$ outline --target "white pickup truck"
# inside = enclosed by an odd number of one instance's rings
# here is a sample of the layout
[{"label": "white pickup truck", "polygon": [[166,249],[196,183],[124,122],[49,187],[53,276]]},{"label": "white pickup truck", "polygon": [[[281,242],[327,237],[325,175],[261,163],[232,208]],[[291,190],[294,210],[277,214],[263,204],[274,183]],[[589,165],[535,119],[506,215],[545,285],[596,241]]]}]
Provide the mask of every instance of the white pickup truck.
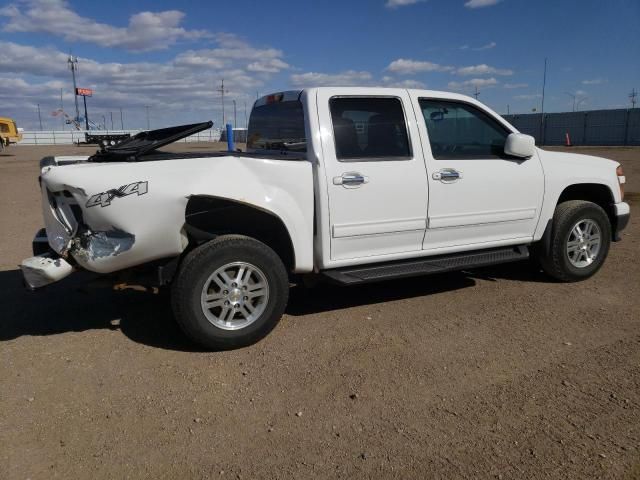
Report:
[{"label": "white pickup truck", "polygon": [[610,247],[629,220],[629,205],[623,202],[624,175],[618,162],[576,154],[550,152],[536,148],[532,137],[520,133],[496,113],[474,99],[456,94],[423,90],[344,87],[281,92],[258,99],[251,112],[246,152],[172,153],[159,151],[159,147],[212,125],[208,123],[145,132],[89,157],[47,157],[42,160],[40,180],[45,226],[34,239],[34,257],[22,261],[25,282],[32,288],[43,287],[79,269],[170,287],[175,317],[188,336],[205,347],[219,349],[247,345],[261,339],[275,326],[285,310],[290,282],[316,278],[346,285],[479,267],[535,257],[546,272],[560,281],[577,281],[591,276],[602,266]]}]

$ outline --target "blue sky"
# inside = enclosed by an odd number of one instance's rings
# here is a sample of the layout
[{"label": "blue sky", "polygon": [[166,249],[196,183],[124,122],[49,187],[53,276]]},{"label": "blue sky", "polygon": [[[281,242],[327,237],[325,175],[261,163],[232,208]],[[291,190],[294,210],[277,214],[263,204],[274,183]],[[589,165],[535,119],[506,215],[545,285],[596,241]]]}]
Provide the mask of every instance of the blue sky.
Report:
[{"label": "blue sky", "polygon": [[61,88],[66,112],[73,113],[71,79],[65,60],[70,51],[80,59],[79,86],[95,88],[95,96],[89,99],[90,117],[101,122],[104,114],[110,127],[109,111],[114,113],[116,128],[119,124],[119,108],[123,108],[126,128],[146,126],[145,105],[150,105],[151,127],[211,119],[221,124],[220,80],[225,77],[227,116],[233,109],[231,99],[237,100],[239,125],[243,127],[245,102],[249,110],[257,93],[320,85],[375,85],[415,87],[473,93],[478,87],[479,99],[501,113],[524,113],[540,108],[544,57],[549,58],[545,111],[571,111],[574,95],[580,109],[627,108],[631,89],[640,89],[640,0],[332,0],[300,2],[294,0],[170,2],[164,0],[128,2],[82,2],[58,0],[19,0],[0,3],[0,116],[10,115],[27,128],[37,127],[36,105],[40,103],[45,129],[60,125],[60,121],[49,114],[59,106]]}]

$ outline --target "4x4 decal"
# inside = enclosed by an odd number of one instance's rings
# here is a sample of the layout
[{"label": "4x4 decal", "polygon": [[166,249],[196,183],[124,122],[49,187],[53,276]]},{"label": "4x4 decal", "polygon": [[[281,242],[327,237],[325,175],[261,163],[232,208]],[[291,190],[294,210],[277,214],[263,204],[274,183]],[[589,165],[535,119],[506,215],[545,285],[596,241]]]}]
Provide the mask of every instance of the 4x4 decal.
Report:
[{"label": "4x4 decal", "polygon": [[91,207],[99,205],[103,207],[109,206],[113,199],[127,196],[135,193],[139,196],[148,193],[148,181],[139,181],[113,189],[93,195],[87,202],[86,207]]}]

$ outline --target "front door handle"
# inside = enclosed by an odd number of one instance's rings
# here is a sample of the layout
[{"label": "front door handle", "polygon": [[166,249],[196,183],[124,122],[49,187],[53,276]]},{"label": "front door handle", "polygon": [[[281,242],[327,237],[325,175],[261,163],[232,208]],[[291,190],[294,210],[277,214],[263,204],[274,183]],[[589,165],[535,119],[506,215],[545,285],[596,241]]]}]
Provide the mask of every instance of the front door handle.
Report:
[{"label": "front door handle", "polygon": [[357,187],[363,184],[368,183],[368,177],[356,172],[349,172],[333,178],[333,185],[341,185],[347,187]]},{"label": "front door handle", "polygon": [[444,183],[451,183],[456,181],[462,178],[462,172],[456,170],[451,168],[442,169],[432,174],[432,178],[435,180],[438,180]]}]

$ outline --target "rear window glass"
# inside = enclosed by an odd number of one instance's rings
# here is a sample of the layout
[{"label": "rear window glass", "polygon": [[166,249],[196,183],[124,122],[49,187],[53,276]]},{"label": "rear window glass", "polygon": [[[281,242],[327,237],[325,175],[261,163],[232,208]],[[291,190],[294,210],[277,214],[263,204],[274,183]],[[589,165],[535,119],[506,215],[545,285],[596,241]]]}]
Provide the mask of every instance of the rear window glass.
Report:
[{"label": "rear window glass", "polygon": [[303,107],[301,101],[283,101],[254,107],[251,112],[247,136],[247,150],[268,150],[302,152],[306,152],[305,125]]}]

